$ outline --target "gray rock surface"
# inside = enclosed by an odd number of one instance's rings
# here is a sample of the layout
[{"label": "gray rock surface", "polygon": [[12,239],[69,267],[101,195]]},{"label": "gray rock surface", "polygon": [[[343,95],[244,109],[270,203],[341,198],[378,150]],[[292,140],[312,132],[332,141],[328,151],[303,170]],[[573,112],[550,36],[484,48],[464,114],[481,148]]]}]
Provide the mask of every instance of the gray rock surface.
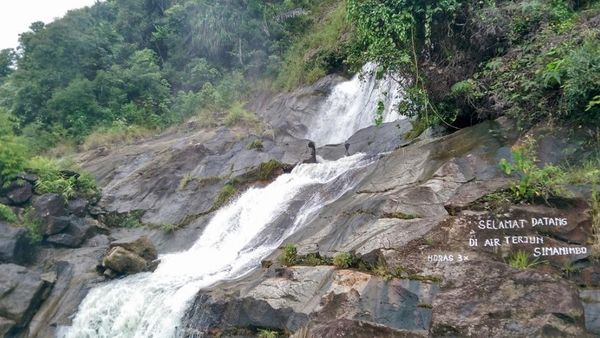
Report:
[{"label": "gray rock surface", "polygon": [[8,203],[11,205],[22,205],[28,202],[32,198],[33,194],[33,188],[32,184],[24,180],[18,180],[11,182],[9,186],[5,188],[0,191],[0,195],[7,199]]},{"label": "gray rock surface", "polygon": [[431,320],[431,309],[416,306],[420,304],[431,304],[433,297],[438,291],[436,284],[421,283],[417,281],[397,280],[387,282],[380,278],[365,273],[348,270],[337,270],[328,266],[296,267],[276,272],[276,275],[265,279],[258,283],[242,283],[232,287],[240,293],[234,298],[226,296],[227,285],[211,291],[201,293],[192,307],[193,311],[187,314],[185,330],[207,334],[215,328],[248,327],[269,327],[292,331],[296,331],[307,325],[313,326],[343,319],[362,321],[374,326],[385,326],[389,332],[405,332],[415,336],[425,336]]},{"label": "gray rock surface", "polygon": [[[48,295],[53,284],[54,280],[48,277],[32,271],[29,271],[24,267],[12,264],[0,264],[0,316],[2,325],[4,331],[15,331],[25,327],[29,322],[37,310],[40,305]],[[5,329],[10,325],[11,320],[14,326],[9,329]]]},{"label": "gray rock surface", "polygon": [[[307,140],[298,139],[284,134],[279,135],[276,143],[271,136],[257,136],[240,129],[221,128],[214,130],[198,129],[192,126],[187,130],[183,128],[169,131],[142,144],[126,146],[102,152],[90,151],[81,155],[79,159],[84,168],[95,174],[103,187],[103,197],[100,203],[107,211],[122,213],[138,210],[143,211],[142,222],[154,224],[188,224],[212,210],[214,201],[220,190],[230,179],[244,175],[256,170],[260,164],[273,159],[291,166],[310,160],[312,156]],[[263,145],[262,150],[248,149],[248,145],[255,139],[260,139]]]},{"label": "gray rock surface", "polygon": [[7,263],[26,264],[31,260],[34,254],[34,247],[31,243],[27,235],[27,231],[23,228],[16,227],[0,221],[0,263]]},{"label": "gray rock surface", "polygon": [[411,130],[412,125],[409,119],[403,119],[395,122],[385,123],[379,126],[373,126],[362,129],[358,131],[345,142],[338,145],[328,145],[317,148],[317,154],[323,158],[329,160],[333,160],[338,159],[344,156],[360,153],[372,154],[372,155],[394,151],[411,143],[413,141],[405,139],[404,135]]}]

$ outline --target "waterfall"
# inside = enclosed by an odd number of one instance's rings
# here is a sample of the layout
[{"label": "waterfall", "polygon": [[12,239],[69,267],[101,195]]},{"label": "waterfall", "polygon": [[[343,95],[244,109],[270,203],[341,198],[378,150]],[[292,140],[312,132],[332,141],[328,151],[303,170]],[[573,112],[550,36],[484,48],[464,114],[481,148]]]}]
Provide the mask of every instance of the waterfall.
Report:
[{"label": "waterfall", "polygon": [[97,337],[126,338],[137,337],[149,338],[175,337],[183,334],[177,331],[185,311],[198,291],[217,282],[241,277],[260,265],[261,260],[278,248],[288,236],[295,232],[323,207],[336,200],[353,187],[362,168],[372,161],[359,154],[335,161],[299,165],[290,173],[282,175],[266,187],[249,189],[230,204],[217,211],[199,238],[189,250],[160,256],[161,262],[154,273],[142,273],[106,283],[91,290],[80,306],[71,326],[59,329],[59,336],[70,338]]},{"label": "waterfall", "polygon": [[319,110],[318,114],[309,126],[306,138],[311,139],[319,146],[344,142],[357,131],[374,124],[379,101],[384,103],[383,122],[391,122],[400,118],[396,108],[402,96],[400,84],[389,76],[377,79],[375,72],[377,66],[373,63],[367,63],[362,69],[360,73],[354,76],[351,80],[340,83],[333,88],[331,93]]}]

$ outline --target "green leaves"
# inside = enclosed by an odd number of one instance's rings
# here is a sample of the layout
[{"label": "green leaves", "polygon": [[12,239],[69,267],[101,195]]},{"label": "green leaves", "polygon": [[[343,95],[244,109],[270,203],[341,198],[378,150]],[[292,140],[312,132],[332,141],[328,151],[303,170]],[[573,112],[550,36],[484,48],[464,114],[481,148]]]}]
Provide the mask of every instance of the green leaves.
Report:
[{"label": "green leaves", "polygon": [[546,201],[549,197],[561,195],[565,194],[562,184],[565,182],[565,172],[558,167],[551,165],[546,165],[542,168],[538,167],[535,152],[536,143],[534,139],[530,138],[526,138],[522,146],[513,147],[512,153],[512,163],[504,158],[500,160],[499,166],[503,173],[509,176],[518,176],[518,181],[511,185],[511,191],[517,200],[524,200],[531,201],[540,198]]}]

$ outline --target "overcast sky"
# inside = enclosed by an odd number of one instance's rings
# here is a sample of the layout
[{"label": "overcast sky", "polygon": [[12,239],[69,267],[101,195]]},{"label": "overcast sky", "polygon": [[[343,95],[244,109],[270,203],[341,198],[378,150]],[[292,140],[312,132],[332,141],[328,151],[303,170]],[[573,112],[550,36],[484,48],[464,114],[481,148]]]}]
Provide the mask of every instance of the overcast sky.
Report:
[{"label": "overcast sky", "polygon": [[94,4],[97,0],[11,0],[9,1],[2,1],[2,9],[0,12],[0,49],[9,48],[15,48],[18,43],[18,35],[23,32],[28,31],[31,23],[37,21],[41,21],[48,23],[58,17],[62,17],[68,10],[83,7]]}]

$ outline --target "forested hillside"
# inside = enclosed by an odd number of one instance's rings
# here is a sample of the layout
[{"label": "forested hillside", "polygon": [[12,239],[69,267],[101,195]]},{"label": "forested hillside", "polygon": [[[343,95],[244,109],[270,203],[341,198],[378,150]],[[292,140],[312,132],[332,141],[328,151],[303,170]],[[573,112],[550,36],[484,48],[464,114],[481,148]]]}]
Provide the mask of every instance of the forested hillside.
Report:
[{"label": "forested hillside", "polygon": [[195,116],[205,126],[256,122],[256,117],[243,106],[257,90],[289,90],[314,81],[329,73],[351,74],[369,60],[378,63],[378,74],[390,73],[404,84],[406,96],[397,109],[400,114],[416,117],[414,136],[432,124],[455,130],[486,119],[507,115],[518,120],[523,128],[546,118],[595,127],[600,119],[600,75],[599,1],[558,0],[488,1],[456,0],[435,1],[347,0],[230,0],[217,2],[205,0],[107,0],[87,8],[71,11],[63,18],[46,25],[38,21],[20,36],[20,46],[15,50],[3,50],[0,54],[0,118],[5,129],[0,157],[12,159],[1,163],[2,176],[13,175],[22,169],[27,158],[58,145],[62,149],[82,146],[86,148],[116,139],[125,140],[152,134],[165,127]]}]

